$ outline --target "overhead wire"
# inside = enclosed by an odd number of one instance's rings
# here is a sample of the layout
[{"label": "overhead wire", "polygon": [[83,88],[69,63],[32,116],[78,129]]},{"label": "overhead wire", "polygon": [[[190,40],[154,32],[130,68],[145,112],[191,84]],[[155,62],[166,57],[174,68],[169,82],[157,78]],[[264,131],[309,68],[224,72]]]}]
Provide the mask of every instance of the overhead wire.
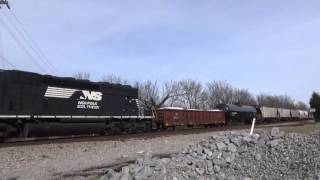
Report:
[{"label": "overhead wire", "polygon": [[18,68],[13,64],[6,58],[4,56],[0,55],[0,57],[1,59],[12,67],[16,69]]},{"label": "overhead wire", "polygon": [[[35,48],[31,48],[36,52],[37,50],[39,58],[45,61],[51,68],[54,72],[56,72],[58,71],[56,67],[52,64],[43,51],[39,47],[34,40],[30,34],[26,29],[19,19],[15,14],[14,11],[10,10],[9,11],[10,13],[17,23],[21,28],[22,30],[29,40],[30,40],[31,44],[30,46]],[[4,12],[8,18],[9,18],[7,14]],[[23,33],[19,33],[22,34],[24,34]]]},{"label": "overhead wire", "polygon": [[[7,19],[18,33],[23,39],[26,43],[26,44],[33,52],[37,57],[39,60],[43,62],[43,64],[49,67],[48,69],[52,72],[55,73],[55,70],[53,66],[45,60],[44,59],[41,54],[37,51],[35,47],[37,46],[35,45],[33,45],[32,41],[27,38],[24,34],[16,25],[4,10],[3,13]],[[22,27],[21,29],[23,29]]]},{"label": "overhead wire", "polygon": [[30,53],[27,49],[22,43],[15,35],[11,30],[4,22],[0,17],[0,22],[13,39],[15,40],[20,47],[29,57],[32,61],[41,71],[46,72],[47,72],[42,66]]}]

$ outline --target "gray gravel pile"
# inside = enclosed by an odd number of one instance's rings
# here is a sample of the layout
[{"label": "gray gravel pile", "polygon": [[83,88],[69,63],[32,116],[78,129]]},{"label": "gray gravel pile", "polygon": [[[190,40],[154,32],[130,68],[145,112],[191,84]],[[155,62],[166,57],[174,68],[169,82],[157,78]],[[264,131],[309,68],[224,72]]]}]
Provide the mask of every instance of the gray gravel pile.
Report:
[{"label": "gray gravel pile", "polygon": [[111,170],[100,179],[120,179],[124,180],[157,179],[171,179],[175,180],[182,179],[226,179],[230,180],[245,179],[320,179],[320,134],[307,135],[297,134],[292,134],[284,135],[278,128],[274,128],[269,132],[264,132],[260,134],[250,135],[246,133],[228,133],[222,136],[212,136],[208,139],[187,148],[180,153],[174,154],[167,158],[152,157],[150,153],[146,153],[144,157],[138,159],[135,163],[117,170]]}]

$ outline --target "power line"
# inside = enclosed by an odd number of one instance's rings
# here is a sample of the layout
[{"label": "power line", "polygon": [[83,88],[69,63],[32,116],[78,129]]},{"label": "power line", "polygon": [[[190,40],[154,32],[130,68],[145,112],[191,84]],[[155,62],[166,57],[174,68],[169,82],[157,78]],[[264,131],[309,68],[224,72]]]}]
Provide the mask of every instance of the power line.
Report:
[{"label": "power line", "polygon": [[[10,11],[9,11],[14,18],[15,20],[22,30],[27,37],[26,39],[22,32],[18,30],[18,28],[14,25],[17,31],[19,31],[21,35],[27,42],[29,42],[30,47],[31,47],[41,60],[46,62],[54,72],[57,72],[57,70],[53,64],[51,63],[47,57],[39,47],[28,32],[21,22],[12,10]],[[4,11],[4,13],[8,19],[10,19],[6,13]],[[14,23],[10,20],[13,25]],[[26,40],[29,39],[30,41]]]},{"label": "power line", "polygon": [[6,17],[10,23],[11,23],[14,28],[23,39],[25,41],[26,41],[27,44],[32,51],[33,49],[34,55],[35,53],[37,57],[42,61],[44,60],[42,58],[32,45],[30,43],[28,40],[20,30],[11,19],[12,18],[8,18],[10,17],[3,11],[3,13]]},{"label": "power line", "polygon": [[[41,56],[30,43],[30,42],[20,30],[4,11],[3,12],[3,13],[6,17],[8,20],[12,25],[18,33],[23,39],[29,47],[32,51],[33,49],[34,55],[35,53],[37,57],[42,61],[44,61]],[[52,71],[51,68],[50,71]]]},{"label": "power line", "polygon": [[16,67],[16,66],[11,63],[8,59],[1,55],[0,54],[0,58],[5,62],[14,68],[18,69]]},{"label": "power line", "polygon": [[1,18],[0,21],[0,22],[10,35],[13,37],[20,47],[29,57],[34,63],[36,66],[44,72],[46,72],[46,71],[37,61],[29,52],[23,45],[20,40],[16,37],[14,33],[12,33],[10,29],[2,20]]}]

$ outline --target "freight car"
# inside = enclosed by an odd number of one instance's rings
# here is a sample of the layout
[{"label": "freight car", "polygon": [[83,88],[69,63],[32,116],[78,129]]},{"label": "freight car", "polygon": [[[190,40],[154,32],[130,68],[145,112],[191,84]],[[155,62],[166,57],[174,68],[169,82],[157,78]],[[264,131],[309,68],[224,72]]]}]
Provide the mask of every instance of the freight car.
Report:
[{"label": "freight car", "polygon": [[97,134],[114,133],[124,131],[128,132],[145,131],[151,131],[152,116],[143,116],[139,112],[138,89],[128,86],[103,82],[93,82],[85,80],[77,80],[73,78],[63,78],[27,72],[12,70],[0,71],[0,137],[15,136],[21,136],[25,137],[32,136],[42,136],[88,134],[99,133]]},{"label": "freight car", "polygon": [[278,110],[279,116],[282,121],[286,121],[291,119],[291,113],[290,109],[278,108]]},{"label": "freight car", "polygon": [[299,120],[299,110],[291,109],[290,108],[291,119],[294,120]]},{"label": "freight car", "polygon": [[309,118],[308,111],[302,110],[298,110],[299,112],[299,119],[303,119],[302,120],[304,119],[308,119]]},{"label": "freight car", "polygon": [[166,129],[171,128],[175,129],[177,127],[196,127],[200,126],[209,127],[218,126],[222,126],[226,124],[225,118],[225,114],[223,111],[219,110],[207,110],[191,109],[187,109],[171,107],[164,107],[166,108],[161,108],[157,110],[157,115],[156,122],[158,129]]},{"label": "freight car", "polygon": [[266,122],[274,122],[278,120],[279,119],[279,115],[278,110],[277,108],[267,107],[263,106],[261,107],[257,107],[257,122],[263,123]]},{"label": "freight car", "polygon": [[279,108],[260,106],[256,106],[257,114],[257,121],[261,123],[276,122],[286,121],[291,120],[301,120],[308,119],[308,112],[303,110],[289,109]]},{"label": "freight car", "polygon": [[252,106],[241,105],[223,104],[219,104],[215,107],[225,112],[226,120],[227,124],[237,124],[242,123],[240,124],[249,123],[253,120],[252,119],[256,117],[256,109]]}]

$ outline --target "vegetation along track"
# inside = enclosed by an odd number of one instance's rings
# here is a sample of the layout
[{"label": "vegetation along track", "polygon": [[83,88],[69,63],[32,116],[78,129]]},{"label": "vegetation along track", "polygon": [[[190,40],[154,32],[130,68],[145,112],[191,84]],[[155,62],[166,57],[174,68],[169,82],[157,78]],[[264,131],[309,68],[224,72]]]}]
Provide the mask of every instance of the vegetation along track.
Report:
[{"label": "vegetation along track", "polygon": [[[157,131],[145,133],[129,134],[113,135],[103,135],[105,136],[97,135],[92,135],[70,136],[53,137],[37,138],[12,138],[6,139],[0,144],[0,148],[6,147],[10,147],[32,145],[51,144],[80,142],[101,141],[124,141],[132,139],[148,139],[166,136],[182,135],[193,134],[205,133],[210,132],[216,132],[238,130],[242,130],[249,129],[252,125],[239,125],[235,126],[230,126],[207,128],[181,129],[171,130],[167,130]],[[266,128],[275,126],[280,127],[302,126],[306,124],[314,123],[314,120],[306,120],[304,121],[287,122],[264,124],[260,124],[256,125],[256,128]]]}]

